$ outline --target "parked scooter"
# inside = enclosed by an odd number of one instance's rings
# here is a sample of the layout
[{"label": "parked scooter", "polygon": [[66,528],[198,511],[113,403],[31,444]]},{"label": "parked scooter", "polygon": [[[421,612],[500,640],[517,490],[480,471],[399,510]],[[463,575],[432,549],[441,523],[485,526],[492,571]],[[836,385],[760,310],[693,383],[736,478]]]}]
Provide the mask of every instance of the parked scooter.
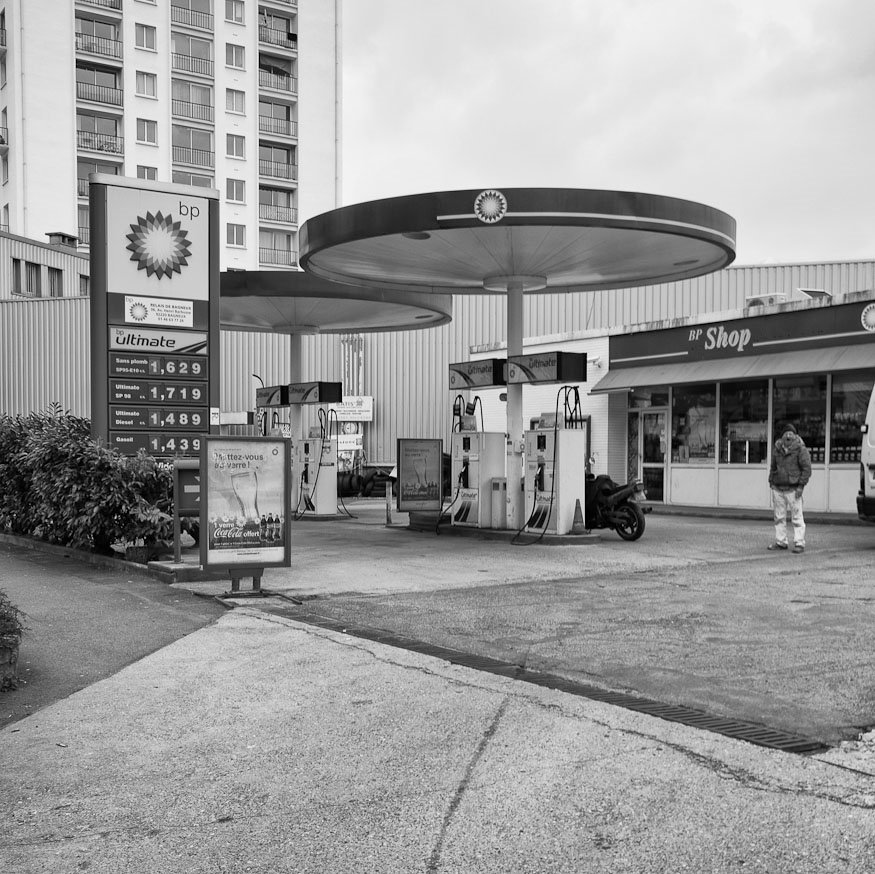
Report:
[{"label": "parked scooter", "polygon": [[643,484],[637,479],[623,485],[618,484],[607,475],[586,474],[586,495],[585,524],[588,529],[613,529],[623,540],[634,541],[641,537],[645,529],[645,515],[651,511],[651,507],[640,502],[647,500]]}]

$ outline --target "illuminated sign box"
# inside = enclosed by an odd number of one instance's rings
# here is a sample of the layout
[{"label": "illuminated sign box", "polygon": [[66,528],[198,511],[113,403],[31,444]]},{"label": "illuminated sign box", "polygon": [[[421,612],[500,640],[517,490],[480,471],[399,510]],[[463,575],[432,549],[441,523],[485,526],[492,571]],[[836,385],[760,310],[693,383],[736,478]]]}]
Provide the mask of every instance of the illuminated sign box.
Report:
[{"label": "illuminated sign box", "polygon": [[262,407],[289,406],[289,387],[286,385],[278,385],[276,386],[261,387],[256,389],[256,407]]},{"label": "illuminated sign box", "polygon": [[449,364],[449,389],[457,391],[472,388],[506,385],[505,372],[505,366],[507,362],[503,359],[484,359],[486,360],[469,361]]},{"label": "illuminated sign box", "polygon": [[338,382],[308,382],[306,383],[295,383],[287,385],[288,395],[288,404],[297,404],[342,403],[342,384]]},{"label": "illuminated sign box", "polygon": [[586,382],[587,358],[586,353],[575,353],[555,351],[528,355],[508,357],[507,384],[562,383]]}]

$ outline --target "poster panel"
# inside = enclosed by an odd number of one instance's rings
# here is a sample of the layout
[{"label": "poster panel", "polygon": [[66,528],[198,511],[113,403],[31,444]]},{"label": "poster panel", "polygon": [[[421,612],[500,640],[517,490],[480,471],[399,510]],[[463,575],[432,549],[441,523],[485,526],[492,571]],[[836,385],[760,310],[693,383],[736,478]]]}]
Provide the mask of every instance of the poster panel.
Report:
[{"label": "poster panel", "polygon": [[439,513],[442,507],[442,439],[423,439],[401,438],[397,442],[397,509],[401,512],[432,512]]},{"label": "poster panel", "polygon": [[260,437],[211,437],[205,437],[201,451],[201,507],[200,526],[201,564],[206,568],[228,568],[290,566],[290,466],[289,441],[282,438]]}]

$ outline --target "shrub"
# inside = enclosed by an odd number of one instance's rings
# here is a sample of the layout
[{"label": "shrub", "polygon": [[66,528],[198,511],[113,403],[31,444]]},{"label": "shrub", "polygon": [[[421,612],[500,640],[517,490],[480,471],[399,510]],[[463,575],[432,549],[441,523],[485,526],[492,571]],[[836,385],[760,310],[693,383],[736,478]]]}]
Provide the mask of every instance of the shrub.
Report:
[{"label": "shrub", "polygon": [[0,416],[0,529],[68,546],[105,552],[116,541],[154,543],[169,539],[172,516],[172,477],[170,471],[142,451],[137,457],[128,457],[93,441],[88,420],[52,411],[21,416]]},{"label": "shrub", "polygon": [[25,629],[23,613],[11,603],[4,592],[0,590],[0,692],[16,688],[17,684],[17,674],[16,670],[19,644]]}]

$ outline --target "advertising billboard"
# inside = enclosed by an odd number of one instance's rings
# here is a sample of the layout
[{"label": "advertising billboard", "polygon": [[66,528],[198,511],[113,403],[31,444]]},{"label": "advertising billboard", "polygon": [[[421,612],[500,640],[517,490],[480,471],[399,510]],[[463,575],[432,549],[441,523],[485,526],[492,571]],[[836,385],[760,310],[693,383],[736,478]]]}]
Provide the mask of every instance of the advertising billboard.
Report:
[{"label": "advertising billboard", "polygon": [[89,178],[91,229],[92,427],[94,437],[128,455],[143,450],[154,456],[198,457],[203,436],[219,431],[219,321],[218,192],[207,189],[93,173]]}]

